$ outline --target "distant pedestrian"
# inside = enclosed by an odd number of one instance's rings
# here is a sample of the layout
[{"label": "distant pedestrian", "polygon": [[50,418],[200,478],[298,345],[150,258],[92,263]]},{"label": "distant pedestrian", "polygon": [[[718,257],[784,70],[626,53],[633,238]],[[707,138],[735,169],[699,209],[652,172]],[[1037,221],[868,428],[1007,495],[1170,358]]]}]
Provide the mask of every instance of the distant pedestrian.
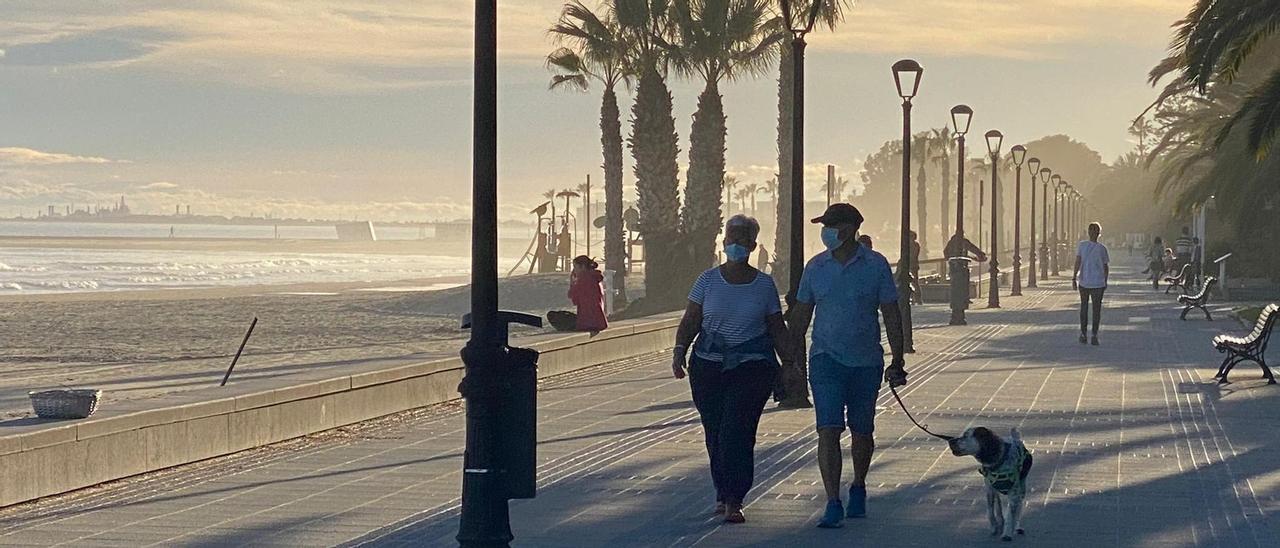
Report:
[{"label": "distant pedestrian", "polygon": [[1162,274],[1167,275],[1172,275],[1178,268],[1176,255],[1173,248],[1165,248],[1162,260]]},{"label": "distant pedestrian", "polygon": [[913,303],[923,305],[922,295],[919,284],[920,260],[922,247],[918,240],[918,234],[913,230],[909,230],[910,244],[910,290]]},{"label": "distant pedestrian", "polygon": [[1174,250],[1176,261],[1174,269],[1180,269],[1185,265],[1190,264],[1194,246],[1194,240],[1191,235],[1189,227],[1184,226],[1181,230],[1181,234],[1175,241]]},{"label": "distant pedestrian", "polygon": [[580,255],[573,259],[570,277],[570,285],[567,296],[576,308],[576,312],[558,311],[548,312],[547,318],[554,328],[561,331],[601,331],[608,327],[604,304],[603,275],[598,269],[598,263],[585,255]]},{"label": "distant pedestrian", "polygon": [[1147,270],[1143,273],[1149,273],[1152,284],[1154,289],[1158,289],[1160,278],[1164,271],[1163,252],[1163,242],[1161,237],[1155,237],[1152,244],[1147,253]]},{"label": "distant pedestrian", "polygon": [[1201,276],[1202,274],[1201,270],[1203,251],[1200,239],[1197,237],[1193,237],[1192,252],[1189,265],[1191,265],[1189,270],[1195,287],[1199,288],[1202,282]]},{"label": "distant pedestrian", "polygon": [[1073,271],[1072,284],[1074,289],[1078,289],[1081,301],[1080,308],[1080,333],[1079,340],[1082,344],[1087,342],[1087,329],[1090,317],[1090,307],[1092,315],[1092,335],[1091,344],[1095,346],[1099,345],[1098,335],[1103,296],[1109,275],[1109,255],[1106,246],[1098,241],[1101,231],[1101,225],[1095,221],[1088,226],[1089,240],[1079,242]]},{"label": "distant pedestrian", "polygon": [[[876,402],[882,378],[893,386],[906,385],[902,318],[892,271],[884,256],[858,243],[856,235],[865,218],[850,204],[840,203],[829,206],[824,214],[811,222],[823,224],[822,240],[827,250],[811,259],[805,266],[791,315],[792,348],[801,348],[810,324],[814,319],[809,374],[818,431],[818,463],[828,504],[817,527],[840,528],[844,518],[866,516],[866,479],[874,450],[874,422]],[[854,471],[846,510],[841,499],[842,453],[840,443],[846,424],[851,433],[851,455]],[[880,342],[880,320],[882,315],[893,357],[887,370],[884,365],[884,352]]]},{"label": "distant pedestrian", "polygon": [[[779,293],[772,278],[747,264],[751,253],[756,247],[760,227],[757,221],[744,215],[735,215],[726,223],[724,245],[726,262],[701,274],[690,291],[688,304],[677,332],[672,367],[674,378],[683,379],[688,374],[693,400],[701,419],[716,497],[716,512],[728,523],[745,522],[742,505],[754,479],[754,450],[759,419],[779,377],[779,357],[789,365],[792,360],[787,350],[790,339],[781,312]],[[686,364],[688,348],[693,343],[691,363]]]}]

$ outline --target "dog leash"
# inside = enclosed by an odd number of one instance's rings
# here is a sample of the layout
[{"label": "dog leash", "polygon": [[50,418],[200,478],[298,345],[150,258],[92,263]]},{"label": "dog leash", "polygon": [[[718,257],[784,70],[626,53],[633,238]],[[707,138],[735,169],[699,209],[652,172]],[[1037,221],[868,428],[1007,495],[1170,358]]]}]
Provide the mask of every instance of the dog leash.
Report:
[{"label": "dog leash", "polygon": [[890,390],[901,408],[914,425],[926,433],[939,439],[949,442],[955,439],[954,437],[942,435],[932,432],[922,424],[916,420],[907,407],[898,393],[895,386],[890,385]]}]

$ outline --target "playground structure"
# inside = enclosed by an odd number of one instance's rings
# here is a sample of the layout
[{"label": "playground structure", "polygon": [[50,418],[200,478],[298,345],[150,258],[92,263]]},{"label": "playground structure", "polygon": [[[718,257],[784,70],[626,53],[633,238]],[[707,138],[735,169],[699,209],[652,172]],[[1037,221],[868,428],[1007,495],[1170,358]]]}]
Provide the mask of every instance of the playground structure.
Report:
[{"label": "playground structure", "polygon": [[[589,223],[584,223],[585,235],[585,246],[579,243],[578,215],[573,212],[571,200],[575,198],[584,198],[583,213],[590,217],[590,182],[578,188],[585,193],[569,190],[564,190],[551,194],[551,198],[530,211],[536,218],[535,233],[526,251],[513,267],[508,271],[507,276],[513,275],[524,266],[527,274],[537,273],[566,272],[572,268],[572,258],[580,254],[592,255],[591,228],[604,229],[605,217],[599,216]],[[643,262],[643,241],[638,232],[639,213],[633,206],[627,208],[623,215],[626,271],[631,272],[635,264]],[[563,210],[557,207],[556,199],[563,199]]]}]

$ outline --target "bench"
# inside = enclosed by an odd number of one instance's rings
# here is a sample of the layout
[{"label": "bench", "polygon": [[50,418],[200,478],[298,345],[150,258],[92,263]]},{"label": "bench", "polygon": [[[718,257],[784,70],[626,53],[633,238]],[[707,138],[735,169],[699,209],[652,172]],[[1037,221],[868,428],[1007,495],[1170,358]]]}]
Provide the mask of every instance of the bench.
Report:
[{"label": "bench", "polygon": [[1194,309],[1199,309],[1205,314],[1207,321],[1212,321],[1212,317],[1206,307],[1209,295],[1213,287],[1217,282],[1216,277],[1208,277],[1198,293],[1195,295],[1179,295],[1178,302],[1184,305],[1181,315],[1181,319],[1185,321],[1187,314]]},{"label": "bench", "polygon": [[1170,290],[1176,287],[1182,292],[1186,290],[1188,281],[1189,271],[1191,265],[1189,263],[1182,266],[1181,270],[1177,276],[1167,276],[1162,279],[1167,284],[1165,294],[1168,294]]},{"label": "bench", "polygon": [[1236,337],[1225,335],[1219,335],[1213,339],[1214,346],[1219,352],[1227,354],[1215,376],[1223,384],[1228,383],[1228,374],[1234,366],[1243,361],[1250,360],[1259,364],[1269,384],[1277,384],[1273,374],[1265,361],[1265,354],[1269,339],[1280,316],[1280,305],[1273,303],[1265,308],[1258,317],[1255,327],[1249,335],[1244,337]]}]

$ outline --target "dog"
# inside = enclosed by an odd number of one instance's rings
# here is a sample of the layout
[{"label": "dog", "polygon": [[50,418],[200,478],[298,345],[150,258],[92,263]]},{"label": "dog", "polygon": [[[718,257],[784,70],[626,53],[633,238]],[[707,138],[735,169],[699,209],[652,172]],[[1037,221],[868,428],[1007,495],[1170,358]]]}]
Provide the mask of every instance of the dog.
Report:
[{"label": "dog", "polygon": [[1001,535],[1003,541],[1012,541],[1014,533],[1021,535],[1026,534],[1020,523],[1026,490],[1026,481],[1033,462],[1032,456],[1023,443],[1017,427],[1011,430],[1010,439],[1005,440],[986,427],[971,427],[960,436],[949,441],[951,452],[957,456],[974,456],[980,465],[979,471],[984,477],[987,487],[988,518],[992,528],[992,536]]}]

